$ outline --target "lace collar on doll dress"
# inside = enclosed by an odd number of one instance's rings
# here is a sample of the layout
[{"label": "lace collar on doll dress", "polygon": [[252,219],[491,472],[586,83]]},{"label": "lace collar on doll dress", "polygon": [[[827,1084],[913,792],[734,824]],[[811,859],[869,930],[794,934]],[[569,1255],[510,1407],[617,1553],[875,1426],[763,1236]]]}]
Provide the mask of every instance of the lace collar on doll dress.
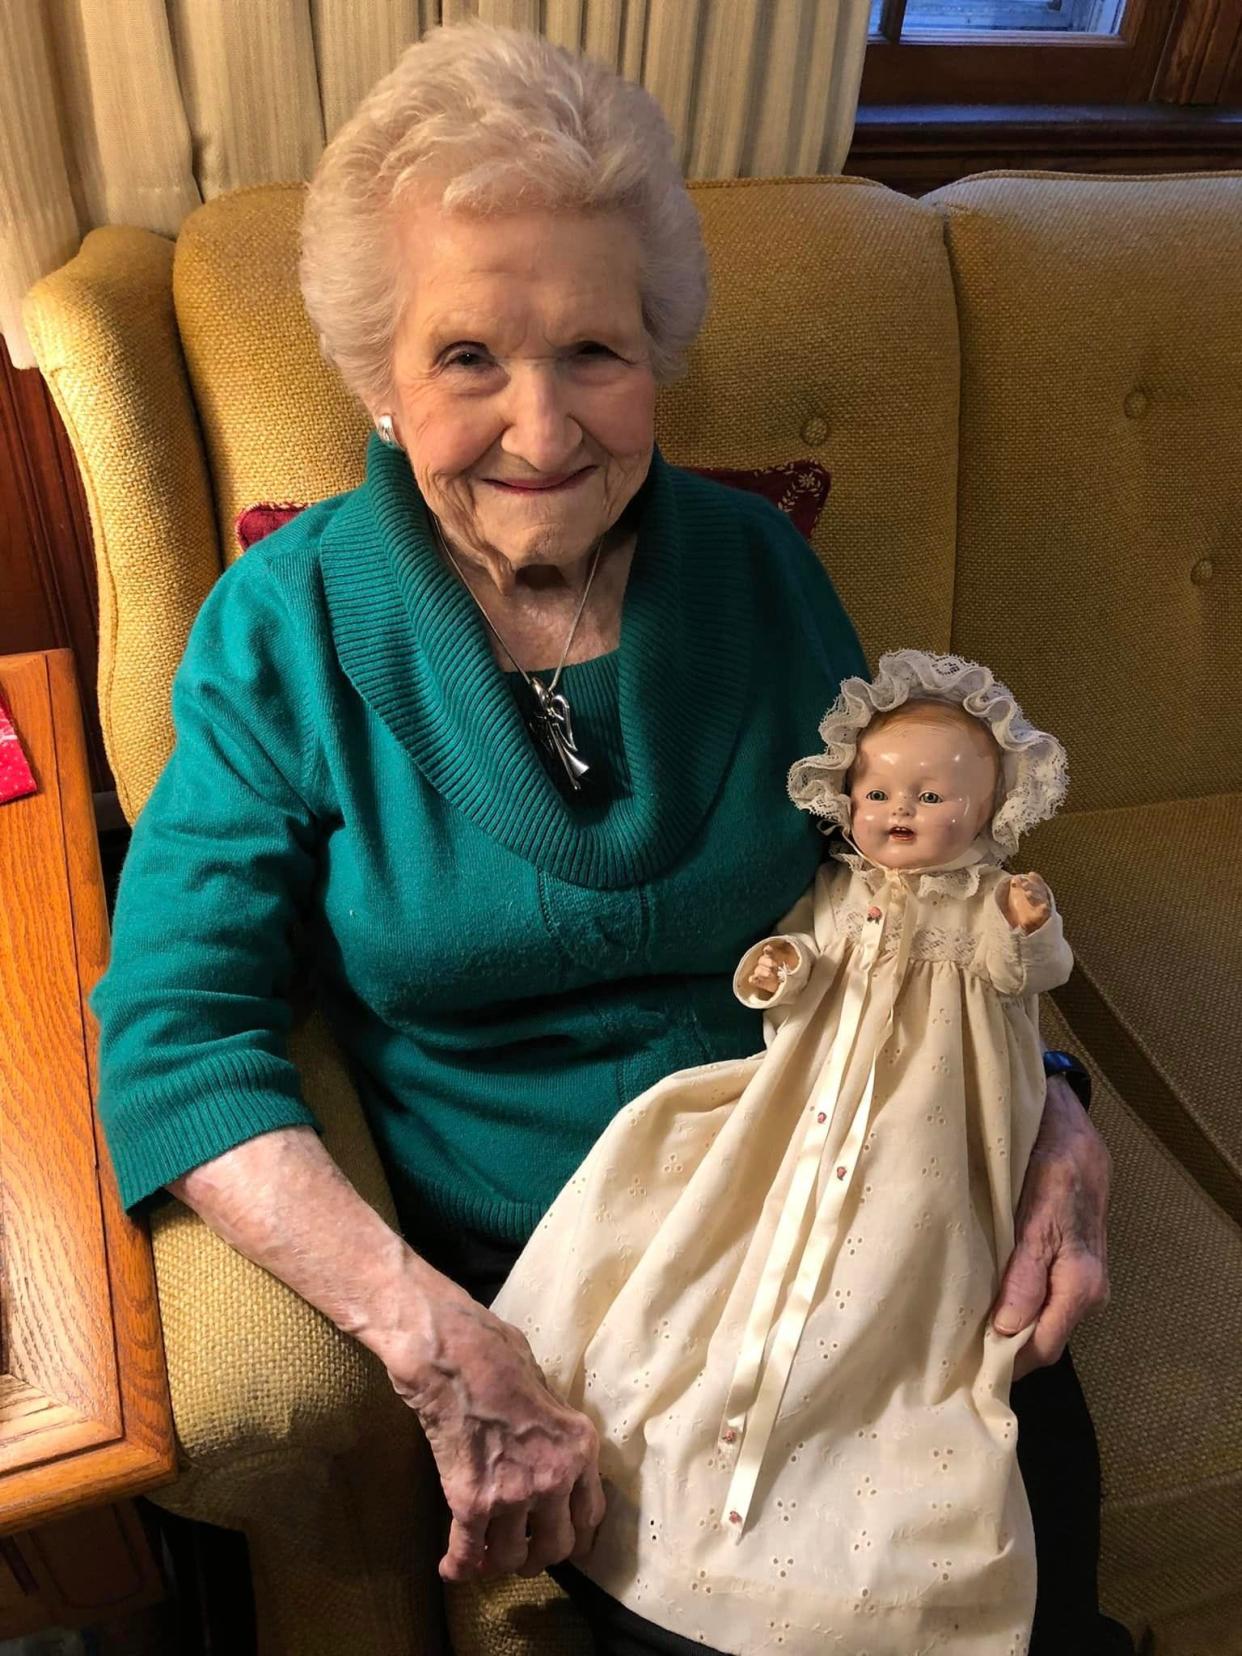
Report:
[{"label": "lace collar on doll dress", "polygon": [[[919,899],[934,894],[960,899],[974,896],[978,890],[984,868],[1001,866],[981,835],[969,848],[952,861],[935,870],[908,870],[910,888]],[[886,869],[855,849],[850,850],[837,848],[831,852],[832,857],[863,876],[869,890],[874,893],[884,886],[891,876],[906,877],[907,871]]]}]

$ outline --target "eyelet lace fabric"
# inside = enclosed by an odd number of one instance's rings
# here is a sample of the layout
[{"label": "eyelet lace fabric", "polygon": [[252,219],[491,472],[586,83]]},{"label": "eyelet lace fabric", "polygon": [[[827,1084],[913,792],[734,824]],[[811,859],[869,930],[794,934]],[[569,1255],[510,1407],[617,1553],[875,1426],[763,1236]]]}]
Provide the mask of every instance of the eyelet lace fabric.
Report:
[{"label": "eyelet lace fabric", "polygon": [[[1001,1338],[987,1317],[1013,1244],[1013,1213],[1045,1098],[1035,995],[1067,977],[1071,961],[1055,914],[1036,934],[1014,934],[996,898],[1003,871],[984,862],[946,874],[957,894],[832,858],[780,928],[811,968],[790,974],[769,1002],[764,1053],[672,1074],[621,1110],[539,1226],[492,1309],[524,1332],[551,1387],[596,1424],[609,1506],[584,1570],[605,1590],[656,1624],[717,1649],[757,1656],[1025,1656],[1034,1606],[1034,1543],[1007,1394],[1015,1356],[1030,1332]],[[766,1417],[761,1404],[774,1374],[778,1407]],[[736,1495],[748,1463],[757,1477]]]},{"label": "eyelet lace fabric", "polygon": [[[979,950],[979,937],[971,930],[929,925],[919,927],[914,931],[910,953],[911,960],[931,962],[936,961],[952,964],[963,969],[969,969]],[[852,945],[858,946],[867,921],[866,912],[855,908],[842,917],[844,938]],[[883,940],[878,951],[878,960],[887,961],[897,953],[898,940],[890,935]]]},{"label": "eyelet lace fabric", "polygon": [[1015,853],[1021,836],[1058,810],[1068,789],[1068,759],[1058,739],[1030,725],[1012,693],[986,666],[952,655],[905,649],[882,655],[872,682],[850,676],[818,728],[825,750],[796,762],[789,772],[788,793],[796,805],[830,824],[849,830],[850,801],[844,790],[845,778],[855,759],[859,737],[877,713],[886,712],[910,700],[936,700],[957,706],[987,724],[1001,751],[1001,781],[991,823],[976,843],[989,855],[999,860]]}]

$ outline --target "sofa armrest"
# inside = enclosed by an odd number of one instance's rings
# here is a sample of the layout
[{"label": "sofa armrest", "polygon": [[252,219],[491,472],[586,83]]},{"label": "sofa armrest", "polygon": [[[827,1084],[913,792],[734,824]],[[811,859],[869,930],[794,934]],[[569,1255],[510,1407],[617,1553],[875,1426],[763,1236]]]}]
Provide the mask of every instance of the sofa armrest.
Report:
[{"label": "sofa armrest", "polygon": [[[184,1473],[208,1473],[225,1463],[281,1449],[339,1454],[352,1448],[376,1421],[387,1417],[394,1429],[408,1430],[410,1411],[396,1396],[380,1363],[284,1284],[223,1241],[192,1211],[171,1197],[152,1208],[150,1224],[173,1411]],[[319,1012],[292,1030],[288,1049],[300,1075],[306,1101],[323,1128],[325,1145],[354,1187],[395,1229],[396,1219],[389,1191],[355,1091],[339,1051]]]},{"label": "sofa armrest", "polygon": [[172,750],[171,683],[195,615],[222,569],[207,469],[173,310],[171,242],[148,231],[109,226],[89,233],[74,259],[31,287],[22,314],[36,357],[72,444],[84,486],[93,534],[100,600],[98,695],[102,730],[122,809],[132,824]]}]

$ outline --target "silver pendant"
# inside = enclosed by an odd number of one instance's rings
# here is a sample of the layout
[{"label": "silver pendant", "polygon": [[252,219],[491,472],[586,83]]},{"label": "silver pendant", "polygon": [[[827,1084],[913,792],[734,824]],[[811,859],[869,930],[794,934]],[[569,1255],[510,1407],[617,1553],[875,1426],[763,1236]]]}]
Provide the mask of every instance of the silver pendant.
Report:
[{"label": "silver pendant", "polygon": [[589,773],[589,766],[579,755],[574,738],[570,706],[564,695],[547,687],[535,675],[530,675],[529,684],[536,697],[537,710],[532,719],[532,732],[548,754],[560,764],[571,787],[578,792],[581,788],[581,779]]}]

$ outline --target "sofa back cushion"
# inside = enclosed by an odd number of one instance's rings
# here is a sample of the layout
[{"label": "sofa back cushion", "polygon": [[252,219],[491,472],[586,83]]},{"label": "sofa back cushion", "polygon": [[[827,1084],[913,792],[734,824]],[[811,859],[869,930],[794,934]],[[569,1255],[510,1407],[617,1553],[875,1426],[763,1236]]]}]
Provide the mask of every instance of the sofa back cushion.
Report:
[{"label": "sofa back cushion", "polygon": [[957,564],[952,629],[953,649],[989,663],[1012,684],[1029,716],[1065,741],[1071,763],[1071,810],[1225,793],[1242,787],[1242,700],[1236,692],[1242,647],[1242,468],[1242,174],[1103,178],[1021,173],[967,179],[923,198],[944,217],[961,329],[962,391]]},{"label": "sofa back cushion", "polygon": [[[711,261],[713,302],[684,379],[660,392],[656,436],[668,460],[690,466],[755,468],[812,457],[832,471],[835,489],[814,538],[871,655],[902,644],[948,647],[951,608],[956,478],[958,360],[954,299],[939,217],[919,203],[862,180],[811,178],[693,185]],[[185,221],[173,266],[176,315],[212,474],[223,557],[237,556],[234,526],[238,512],[260,500],[313,500],[355,485],[361,476],[366,418],[319,355],[295,282],[301,185],[258,187],[215,199]]]}]

